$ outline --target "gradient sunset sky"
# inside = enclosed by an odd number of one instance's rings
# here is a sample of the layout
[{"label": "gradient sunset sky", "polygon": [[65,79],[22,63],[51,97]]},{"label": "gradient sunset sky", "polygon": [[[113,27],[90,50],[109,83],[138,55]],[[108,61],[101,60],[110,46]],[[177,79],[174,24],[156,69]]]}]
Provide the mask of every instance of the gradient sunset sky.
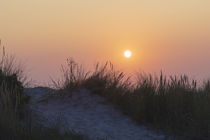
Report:
[{"label": "gradient sunset sky", "polygon": [[[58,76],[59,70],[62,63],[63,65],[68,57],[72,57],[77,61],[89,67],[99,61],[104,61],[109,60],[119,69],[129,73],[141,70],[150,73],[158,73],[161,69],[167,74],[187,74],[193,77],[206,78],[210,78],[210,0],[0,0],[0,37],[8,52],[12,53],[26,65],[31,77],[37,81],[47,81],[50,76]],[[131,50],[134,55],[129,59],[123,58],[123,51],[127,49]]]}]

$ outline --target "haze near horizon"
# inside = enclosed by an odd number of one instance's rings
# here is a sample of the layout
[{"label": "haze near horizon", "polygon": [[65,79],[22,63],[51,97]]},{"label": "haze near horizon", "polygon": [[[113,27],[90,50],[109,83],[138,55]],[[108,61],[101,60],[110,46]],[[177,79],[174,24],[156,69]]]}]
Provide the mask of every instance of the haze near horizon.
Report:
[{"label": "haze near horizon", "polygon": [[[89,1],[81,0],[70,1],[64,0],[39,0],[33,1],[24,0],[20,1],[0,1],[0,37],[8,52],[16,55],[26,65],[31,77],[38,82],[48,81],[49,76],[58,76],[60,65],[65,63],[66,59],[70,57],[74,58],[77,62],[84,64],[86,67],[90,67],[97,62],[111,61],[117,68],[128,73],[132,73],[141,70],[150,73],[159,73],[161,69],[167,74],[187,74],[193,77],[205,79],[210,77],[210,7],[210,1],[204,0],[188,0],[184,1],[178,0],[174,1],[160,0],[117,0],[113,1],[109,0],[104,1],[90,0]],[[124,50],[130,50],[132,55],[128,60],[124,56]]]}]

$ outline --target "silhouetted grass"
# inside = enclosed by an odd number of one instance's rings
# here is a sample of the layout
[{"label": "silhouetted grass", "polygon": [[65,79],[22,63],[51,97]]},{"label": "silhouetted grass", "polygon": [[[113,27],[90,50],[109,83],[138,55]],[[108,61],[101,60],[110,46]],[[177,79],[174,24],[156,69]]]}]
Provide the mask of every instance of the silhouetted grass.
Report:
[{"label": "silhouetted grass", "polygon": [[63,84],[61,81],[61,88],[69,90],[69,89],[74,90],[78,88],[86,88],[90,90],[94,93],[102,96],[119,108],[126,114],[130,116],[135,121],[141,123],[145,123],[153,125],[155,128],[164,129],[166,132],[189,139],[209,139],[210,137],[210,80],[198,87],[196,80],[190,80],[186,75],[176,76],[171,76],[167,77],[161,73],[160,76],[155,76],[148,74],[137,74],[137,79],[136,83],[131,84],[122,72],[115,71],[112,64],[108,63],[101,65],[97,64],[93,72],[85,72],[84,69],[75,62],[72,59],[69,64],[67,68],[63,67],[65,70]]},{"label": "silhouetted grass", "polygon": [[135,120],[139,122],[144,122],[152,124],[159,128],[166,128],[173,132],[174,134],[188,138],[197,139],[205,139],[209,138],[210,114],[210,98],[209,82],[205,83],[202,87],[198,88],[196,80],[189,80],[188,76],[172,77],[172,76],[168,78],[161,73],[160,77],[156,77],[149,75],[143,75],[139,76],[136,87],[132,93],[125,98],[129,98],[130,102],[123,103],[131,107],[127,108],[121,108]]},{"label": "silhouetted grass", "polygon": [[87,138],[79,134],[74,133],[69,131],[64,133],[60,133],[59,129],[55,128],[47,128],[41,125],[36,122],[32,122],[32,115],[30,109],[26,106],[30,98],[24,92],[24,88],[23,83],[27,80],[21,68],[15,64],[14,57],[10,57],[4,53],[6,52],[3,47],[2,55],[0,59],[0,140],[68,140],[82,140]]}]

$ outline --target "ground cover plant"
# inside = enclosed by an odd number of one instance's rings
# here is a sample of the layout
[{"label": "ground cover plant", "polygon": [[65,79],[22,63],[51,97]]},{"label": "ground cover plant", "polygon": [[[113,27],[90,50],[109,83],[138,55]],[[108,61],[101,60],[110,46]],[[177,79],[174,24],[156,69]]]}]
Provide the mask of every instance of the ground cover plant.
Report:
[{"label": "ground cover plant", "polygon": [[176,136],[180,139],[209,139],[210,137],[210,81],[203,82],[199,87],[196,80],[191,80],[186,75],[176,76],[166,76],[161,72],[159,76],[141,73],[137,74],[137,79],[135,83],[131,83],[128,78],[125,77],[124,73],[114,70],[113,65],[109,63],[102,65],[97,64],[94,71],[85,71],[83,67],[71,59],[69,59],[67,67],[62,67],[64,74],[63,81],[57,82],[57,87],[70,91],[80,88],[86,88],[90,90],[94,93],[104,97],[123,112],[131,117],[135,122],[140,123],[149,124],[156,128],[163,130],[166,132]]}]

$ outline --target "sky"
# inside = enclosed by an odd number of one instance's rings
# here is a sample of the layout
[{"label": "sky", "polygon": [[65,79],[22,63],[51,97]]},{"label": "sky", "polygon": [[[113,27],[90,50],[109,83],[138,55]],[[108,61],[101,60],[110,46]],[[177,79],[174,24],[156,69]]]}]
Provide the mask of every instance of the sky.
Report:
[{"label": "sky", "polygon": [[[78,62],[85,65],[85,67],[90,67],[99,62],[111,61],[116,68],[129,74],[141,71],[148,73],[159,73],[161,69],[165,74],[187,74],[192,77],[205,78],[210,78],[210,0],[102,0],[12,0],[0,0],[0,38],[5,46],[8,53],[14,54],[19,60],[25,64],[30,77],[38,83],[48,82],[50,77],[58,77],[61,64],[65,64],[67,58],[72,57]],[[128,49],[131,50],[133,54],[131,58],[127,59],[123,56],[123,52]]]}]

